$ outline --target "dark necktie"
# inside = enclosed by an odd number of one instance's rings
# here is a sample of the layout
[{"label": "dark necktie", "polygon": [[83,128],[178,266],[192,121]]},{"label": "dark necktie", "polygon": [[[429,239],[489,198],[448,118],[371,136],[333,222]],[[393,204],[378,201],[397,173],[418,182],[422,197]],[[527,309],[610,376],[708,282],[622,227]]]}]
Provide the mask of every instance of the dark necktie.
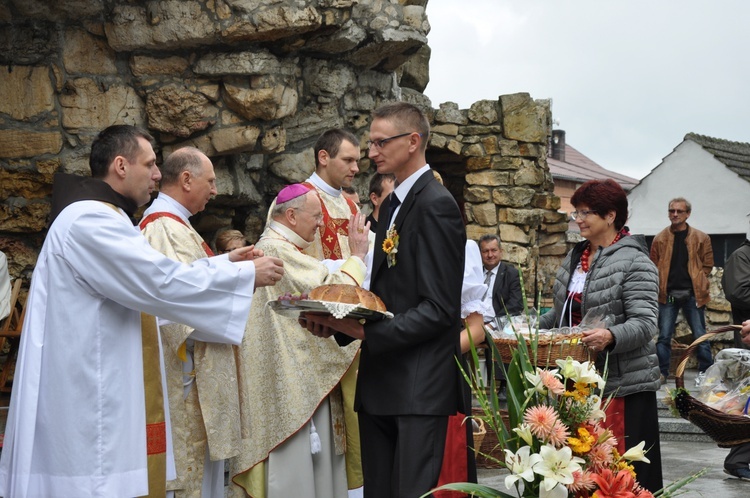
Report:
[{"label": "dark necktie", "polygon": [[401,204],[400,200],[394,193],[390,193],[390,199],[388,219],[389,227],[393,222],[393,216],[397,207]]},{"label": "dark necktie", "polygon": [[489,288],[491,280],[492,275],[492,271],[490,270],[491,271],[486,271],[486,273],[484,283],[487,287],[482,299],[483,300],[486,298],[490,290]]}]

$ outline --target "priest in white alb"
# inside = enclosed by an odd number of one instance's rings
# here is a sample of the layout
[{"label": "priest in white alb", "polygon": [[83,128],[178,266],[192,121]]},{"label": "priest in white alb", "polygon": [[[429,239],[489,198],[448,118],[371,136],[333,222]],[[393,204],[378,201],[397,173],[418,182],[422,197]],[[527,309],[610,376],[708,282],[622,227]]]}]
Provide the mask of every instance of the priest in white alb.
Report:
[{"label": "priest in white alb", "polygon": [[[118,125],[106,129],[93,140],[90,162],[93,178],[78,180],[67,177],[55,178],[51,225],[37,262],[29,293],[0,465],[0,494],[4,497],[107,497],[164,496],[169,448],[168,414],[164,403],[158,334],[153,317],[141,316],[142,312],[178,321],[238,343],[243,335],[254,288],[274,283],[283,273],[282,263],[273,257],[233,263],[227,258],[207,258],[188,265],[171,260],[149,246],[129,218],[138,207],[146,203],[160,176],[149,134],[132,126]],[[248,249],[249,259],[260,254]]]}]

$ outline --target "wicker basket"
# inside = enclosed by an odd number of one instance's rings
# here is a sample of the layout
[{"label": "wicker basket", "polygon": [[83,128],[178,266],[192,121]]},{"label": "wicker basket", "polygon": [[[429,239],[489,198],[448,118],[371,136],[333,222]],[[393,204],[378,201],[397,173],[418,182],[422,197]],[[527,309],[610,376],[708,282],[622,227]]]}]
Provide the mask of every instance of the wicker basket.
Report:
[{"label": "wicker basket", "polygon": [[674,397],[675,404],[681,416],[701,429],[722,448],[726,448],[743,444],[750,442],[750,417],[728,414],[717,410],[706,405],[689,394],[684,388],[684,371],[691,354],[696,351],[699,344],[709,339],[712,335],[740,329],[739,325],[724,326],[708,332],[693,342],[686,350],[677,368],[675,382],[677,388],[682,388]]},{"label": "wicker basket", "polygon": [[[499,464],[484,455],[488,455],[500,461],[504,461],[504,455],[502,449],[499,445],[499,441],[496,433],[492,430],[488,430],[482,421],[485,430],[485,434],[477,445],[477,440],[475,434],[475,454],[476,466],[479,468],[502,468]],[[472,408],[472,414],[475,420],[483,420],[479,417],[485,416],[481,408]],[[507,427],[509,423],[508,418],[507,410],[501,410],[500,413],[503,420]]]},{"label": "wicker basket", "polygon": [[[537,354],[537,361],[536,365],[539,367],[546,367],[555,366],[556,359],[565,359],[569,356],[576,360],[581,362],[595,359],[595,354],[588,349],[581,340],[583,334],[569,334],[565,335],[554,335],[550,338],[544,337],[540,337],[538,341]],[[513,352],[518,348],[518,343],[517,339],[499,339],[495,338],[494,342],[499,352],[501,361],[506,364],[511,363]],[[530,347],[530,341],[526,340],[527,347]]]},{"label": "wicker basket", "polygon": [[473,419],[477,424],[473,429],[473,446],[475,453],[475,457],[477,456],[480,448],[485,437],[487,433],[484,421],[480,418],[475,418]]}]

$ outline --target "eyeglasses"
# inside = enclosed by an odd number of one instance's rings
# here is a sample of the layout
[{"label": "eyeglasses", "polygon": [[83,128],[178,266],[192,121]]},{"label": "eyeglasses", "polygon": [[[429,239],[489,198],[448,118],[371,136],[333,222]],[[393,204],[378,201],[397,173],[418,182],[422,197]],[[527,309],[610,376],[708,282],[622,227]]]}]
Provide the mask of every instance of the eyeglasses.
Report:
[{"label": "eyeglasses", "polygon": [[[392,140],[410,135],[414,132],[408,132],[404,133],[398,135],[377,140],[368,140],[366,143],[368,150],[374,145],[378,149],[383,148],[385,144]],[[419,134],[420,138],[423,135]]]},{"label": "eyeglasses", "polygon": [[686,210],[672,209],[668,209],[668,213],[671,214],[683,214],[687,212]]},{"label": "eyeglasses", "polygon": [[581,220],[585,220],[588,216],[592,214],[596,214],[596,211],[592,210],[584,210],[580,211],[574,211],[569,213],[570,215],[571,220],[575,221],[579,219]]}]

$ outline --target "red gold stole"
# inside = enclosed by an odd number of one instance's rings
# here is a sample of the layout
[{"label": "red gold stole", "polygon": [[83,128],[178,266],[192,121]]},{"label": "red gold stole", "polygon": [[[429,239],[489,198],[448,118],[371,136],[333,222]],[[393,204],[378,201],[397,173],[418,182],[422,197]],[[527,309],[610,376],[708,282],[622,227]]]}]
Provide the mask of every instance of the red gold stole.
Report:
[{"label": "red gold stole", "polygon": [[[324,224],[320,229],[320,236],[323,252],[323,258],[333,260],[342,259],[343,257],[338,237],[339,234],[348,236],[348,228],[349,220],[342,218],[332,218],[329,213],[315,186],[308,182],[302,183],[317,194],[321,204]],[[345,198],[351,210],[351,214],[356,214],[357,208],[355,204],[351,199]]]},{"label": "red gold stole", "polygon": [[[143,230],[146,225],[159,218],[163,217],[167,217],[176,221],[180,223],[185,226],[188,226],[183,219],[178,216],[168,212],[154,212],[142,219],[139,225],[139,229]],[[214,254],[206,242],[203,239],[201,242],[202,246],[208,257],[214,256]]]},{"label": "red gold stole", "polygon": [[149,491],[148,498],[163,498],[166,494],[166,452],[167,440],[164,407],[164,397],[161,375],[159,342],[155,317],[141,312],[142,342],[146,416],[147,456]]}]

